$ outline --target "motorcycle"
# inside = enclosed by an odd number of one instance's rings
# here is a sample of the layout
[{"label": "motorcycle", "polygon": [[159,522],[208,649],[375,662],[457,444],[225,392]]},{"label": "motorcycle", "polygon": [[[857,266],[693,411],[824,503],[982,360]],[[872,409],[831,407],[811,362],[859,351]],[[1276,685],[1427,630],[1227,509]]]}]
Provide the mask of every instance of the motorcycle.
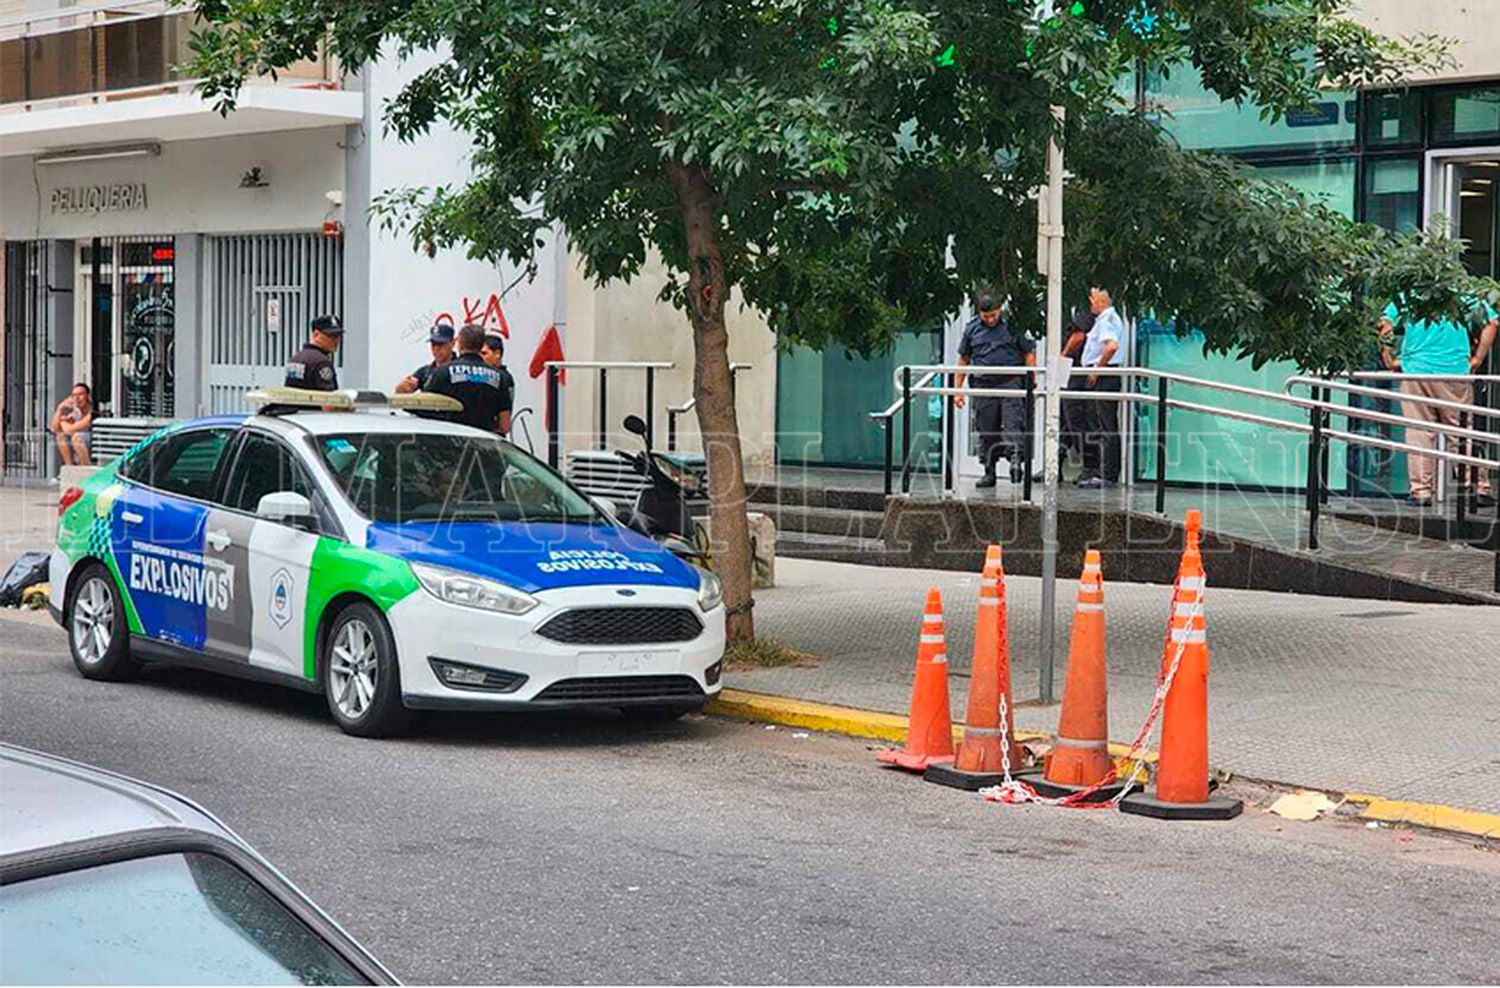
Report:
[{"label": "motorcycle", "polygon": [[621,521],[628,527],[654,539],[680,557],[701,565],[706,557],[695,545],[694,515],[707,513],[708,496],[699,477],[652,449],[645,421],[632,414],[622,422],[626,431],[642,438],[645,449],[638,454],[620,450],[616,453],[648,481],[646,486],[639,491],[631,508],[621,512]]}]

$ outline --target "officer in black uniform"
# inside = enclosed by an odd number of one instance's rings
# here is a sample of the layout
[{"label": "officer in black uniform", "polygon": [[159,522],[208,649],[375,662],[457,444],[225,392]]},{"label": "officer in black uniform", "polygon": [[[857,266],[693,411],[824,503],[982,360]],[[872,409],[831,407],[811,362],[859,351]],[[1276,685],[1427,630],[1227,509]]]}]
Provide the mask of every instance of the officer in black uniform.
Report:
[{"label": "officer in black uniform", "polygon": [[429,347],[432,360],[417,368],[395,386],[394,393],[399,394],[411,393],[422,389],[433,372],[453,359],[456,331],[450,323],[437,323],[432,326],[429,332]]},{"label": "officer in black uniform", "polygon": [[458,356],[432,373],[423,389],[428,392],[450,396],[463,404],[463,410],[450,416],[452,420],[491,432],[500,431],[503,417],[508,420],[513,401],[513,394],[508,375],[488,365],[481,354],[485,335],[482,327],[470,324],[461,328],[457,335]]},{"label": "officer in black uniform", "polygon": [[[958,364],[983,367],[1035,365],[1035,342],[1014,332],[1003,317],[1001,301],[993,290],[983,289],[976,294],[975,306],[979,314],[971,319],[966,326],[958,348]],[[1024,446],[1025,399],[1020,397],[975,397],[973,411],[980,440],[980,454],[984,472],[976,487],[995,487],[995,462],[1003,455],[1009,460],[1011,483],[1020,483],[1029,465],[1025,463]],[[1024,389],[1026,382],[1019,376],[976,374],[972,374],[975,388]],[[958,374],[955,385],[962,387],[966,376]],[[954,402],[961,406],[963,399],[960,395]]]},{"label": "officer in black uniform", "polygon": [[[515,381],[508,369],[503,366],[505,343],[504,337],[497,333],[488,333],[484,338],[484,344],[480,354],[486,363],[501,373],[504,388],[513,398],[515,391]],[[499,431],[503,435],[509,436],[511,421],[511,411],[508,409],[501,414]]]},{"label": "officer in black uniform", "polygon": [[285,387],[332,392],[338,388],[337,374],[332,359],[345,331],[338,316],[324,315],[315,318],[311,324],[311,340],[286,364]]}]

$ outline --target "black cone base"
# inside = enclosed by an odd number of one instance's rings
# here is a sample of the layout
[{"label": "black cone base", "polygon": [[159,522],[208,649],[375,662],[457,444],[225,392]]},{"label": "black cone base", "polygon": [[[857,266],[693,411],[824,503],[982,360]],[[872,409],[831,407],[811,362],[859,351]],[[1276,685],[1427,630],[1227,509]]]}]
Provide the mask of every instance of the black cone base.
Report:
[{"label": "black cone base", "polygon": [[1211,795],[1207,801],[1200,803],[1168,803],[1157,798],[1153,794],[1137,793],[1126,797],[1119,805],[1120,812],[1168,820],[1228,820],[1239,816],[1243,809],[1243,802],[1238,799]]},{"label": "black cone base", "polygon": [[[1051,798],[1064,798],[1085,791],[1090,787],[1049,782],[1042,775],[1028,781],[1039,795]],[[1120,780],[1092,791],[1088,801],[1107,801],[1125,789],[1126,784]]]},{"label": "black cone base", "polygon": [[[976,791],[1001,784],[1004,780],[1004,773],[970,772],[957,769],[950,764],[928,766],[923,778],[929,782],[969,791]],[[1012,770],[1012,778],[1034,783],[1040,776],[1039,771],[1035,769]]]}]

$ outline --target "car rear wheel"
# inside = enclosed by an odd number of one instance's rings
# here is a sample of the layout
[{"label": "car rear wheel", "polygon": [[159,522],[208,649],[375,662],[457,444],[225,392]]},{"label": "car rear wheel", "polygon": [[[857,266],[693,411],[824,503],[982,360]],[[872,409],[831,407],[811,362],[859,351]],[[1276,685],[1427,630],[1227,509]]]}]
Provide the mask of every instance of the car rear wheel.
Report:
[{"label": "car rear wheel", "polygon": [[381,737],[397,733],[406,725],[407,713],[401,701],[395,644],[382,615],[370,604],[359,602],[345,607],[337,616],[326,639],[322,661],[325,696],[332,716],[340,728],[352,736]]},{"label": "car rear wheel", "polygon": [[133,677],[139,670],[139,663],[130,655],[128,625],[119,591],[109,571],[100,563],[88,563],[81,573],[68,601],[66,620],[71,654],[76,668],[85,678],[110,681],[122,681]]}]

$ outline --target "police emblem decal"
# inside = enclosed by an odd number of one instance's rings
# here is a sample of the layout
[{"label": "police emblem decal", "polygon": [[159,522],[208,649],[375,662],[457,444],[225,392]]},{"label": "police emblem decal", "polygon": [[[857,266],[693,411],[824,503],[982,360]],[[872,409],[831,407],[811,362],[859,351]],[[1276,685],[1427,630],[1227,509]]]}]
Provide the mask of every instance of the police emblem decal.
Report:
[{"label": "police emblem decal", "polygon": [[271,577],[271,593],[269,609],[269,617],[278,628],[285,628],[292,618],[292,595],[294,588],[294,581],[288,570],[280,568]]}]

